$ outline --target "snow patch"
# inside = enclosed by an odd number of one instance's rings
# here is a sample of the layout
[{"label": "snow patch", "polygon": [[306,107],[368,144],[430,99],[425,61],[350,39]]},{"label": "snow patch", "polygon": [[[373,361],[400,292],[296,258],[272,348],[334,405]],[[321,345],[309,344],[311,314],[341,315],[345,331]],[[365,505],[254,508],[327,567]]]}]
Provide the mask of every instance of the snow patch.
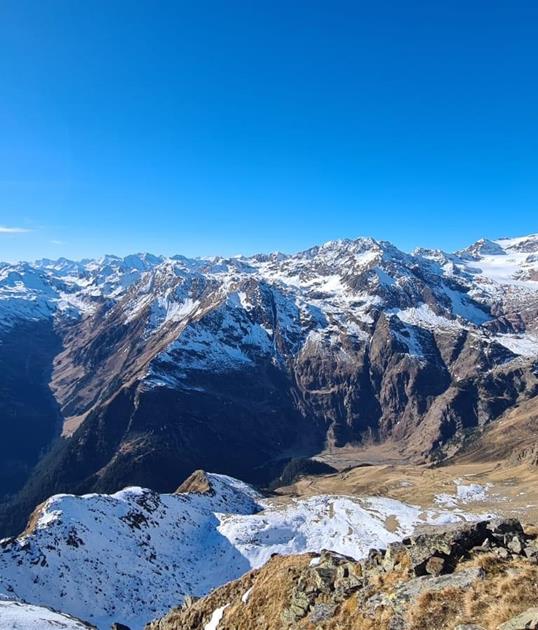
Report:
[{"label": "snow patch", "polygon": [[538,356],[538,338],[530,334],[524,335],[519,335],[503,334],[494,336],[494,340],[508,349],[515,354],[524,357],[534,357]]},{"label": "snow patch", "polygon": [[482,502],[486,500],[488,496],[491,484],[485,484],[485,485],[474,483],[466,483],[462,480],[458,479],[454,481],[456,486],[456,490],[455,494],[451,494],[443,493],[435,496],[435,502],[440,505],[447,507],[454,507],[460,504],[466,504],[476,502]]},{"label": "snow patch", "polygon": [[394,309],[392,312],[403,322],[413,325],[431,329],[450,329],[455,330],[463,328],[459,322],[437,314],[433,311],[429,305],[424,303],[416,307],[412,307],[405,309]]},{"label": "snow patch", "polygon": [[225,609],[230,605],[228,604],[223,606],[216,609],[212,614],[210,621],[204,625],[204,630],[217,630],[219,624],[224,614]]}]

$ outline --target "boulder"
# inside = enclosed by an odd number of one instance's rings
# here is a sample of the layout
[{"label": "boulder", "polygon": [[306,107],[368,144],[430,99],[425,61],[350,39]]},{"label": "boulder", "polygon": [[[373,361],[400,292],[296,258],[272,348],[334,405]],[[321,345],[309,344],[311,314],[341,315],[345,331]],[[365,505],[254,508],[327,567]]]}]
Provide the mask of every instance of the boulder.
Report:
[{"label": "boulder", "polygon": [[200,598],[187,594],[189,595],[186,595],[182,604],[182,608],[185,609],[189,608]]},{"label": "boulder", "polygon": [[500,625],[497,630],[538,630],[538,607],[532,608],[521,614]]},{"label": "boulder", "polygon": [[488,529],[488,522],[477,522],[475,523],[459,523],[445,527],[441,531],[430,528],[422,533],[410,537],[395,545],[390,545],[387,551],[391,557],[403,552],[408,555],[408,560],[415,576],[434,575],[444,574],[452,572],[460,559],[468,554],[474,548],[481,545],[493,535]]},{"label": "boulder", "polygon": [[437,556],[433,556],[426,562],[425,569],[427,573],[432,575],[437,576],[441,575],[444,571],[445,565],[445,559]]},{"label": "boulder", "polygon": [[364,602],[364,609],[370,613],[380,606],[391,608],[398,614],[405,612],[410,602],[415,601],[418,596],[427,591],[436,591],[443,590],[447,588],[467,588],[478,580],[483,578],[484,572],[479,568],[471,568],[447,575],[435,576],[424,576],[416,577],[402,583],[393,590],[390,594],[379,592],[375,594]]},{"label": "boulder", "polygon": [[526,557],[530,559],[538,559],[538,545],[534,544],[530,544],[526,546],[525,547],[523,551]]},{"label": "boulder", "polygon": [[513,553],[517,555],[523,553],[525,542],[526,541],[518,536],[514,536],[506,543],[506,547]]},{"label": "boulder", "polygon": [[503,536],[507,534],[516,535],[523,535],[524,533],[523,528],[519,520],[511,518],[495,518],[487,522],[487,528],[492,534],[495,537]]}]

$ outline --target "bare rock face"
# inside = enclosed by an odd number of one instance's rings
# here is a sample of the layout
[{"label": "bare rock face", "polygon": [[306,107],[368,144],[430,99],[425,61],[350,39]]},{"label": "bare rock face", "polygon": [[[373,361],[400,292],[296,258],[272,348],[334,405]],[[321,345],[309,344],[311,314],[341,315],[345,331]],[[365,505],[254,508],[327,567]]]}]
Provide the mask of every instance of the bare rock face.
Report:
[{"label": "bare rock face", "polygon": [[511,460],[514,463],[524,463],[529,466],[534,467],[538,466],[538,443],[534,443],[524,447],[520,449],[512,455]]},{"label": "bare rock face", "polygon": [[[318,564],[305,570],[299,578],[296,586],[291,593],[289,607],[282,612],[281,618],[283,627],[292,627],[299,621],[308,616],[313,623],[325,620],[331,617],[337,605],[352,593],[360,589],[363,584],[363,578],[361,566],[349,558],[328,552],[321,555]],[[326,598],[329,602],[323,602]]]}]

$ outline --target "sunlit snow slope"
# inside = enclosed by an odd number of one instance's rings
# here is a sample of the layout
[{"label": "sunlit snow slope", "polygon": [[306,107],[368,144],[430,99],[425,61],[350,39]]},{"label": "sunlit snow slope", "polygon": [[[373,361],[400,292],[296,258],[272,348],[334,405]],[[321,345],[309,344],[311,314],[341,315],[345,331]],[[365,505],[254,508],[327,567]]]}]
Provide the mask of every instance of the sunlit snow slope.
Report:
[{"label": "sunlit snow slope", "polygon": [[38,606],[12,601],[0,599],[0,628],[3,630],[89,630],[94,627],[69,616],[55,612],[45,607]]}]

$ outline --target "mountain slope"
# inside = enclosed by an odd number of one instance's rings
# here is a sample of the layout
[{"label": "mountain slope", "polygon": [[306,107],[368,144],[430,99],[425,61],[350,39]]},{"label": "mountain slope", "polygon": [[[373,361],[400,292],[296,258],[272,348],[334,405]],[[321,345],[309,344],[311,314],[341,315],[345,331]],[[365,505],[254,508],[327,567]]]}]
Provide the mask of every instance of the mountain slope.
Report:
[{"label": "mountain slope", "polygon": [[31,628],[38,628],[41,630],[92,630],[93,626],[80,621],[68,615],[57,613],[45,607],[26,604],[14,601],[5,601],[0,598],[0,627],[11,630],[28,630]]},{"label": "mountain slope", "polygon": [[[32,330],[45,325],[58,340],[45,357],[37,398],[46,417],[39,423],[44,429],[32,451],[10,437],[17,460],[1,481],[3,493],[16,491],[41,453],[52,444],[18,496],[0,508],[0,531],[17,533],[30,509],[55,492],[110,492],[132,483],[167,492],[196,468],[213,469],[261,484],[271,481],[278,466],[292,456],[311,455],[327,447],[370,441],[395,443],[403,457],[416,460],[435,459],[456,452],[468,433],[491,422],[514,404],[538,393],[538,236],[533,236],[480,242],[454,255],[428,249],[406,254],[389,243],[367,238],[330,242],[294,255],[275,254],[227,259],[165,258],[142,254],[120,258],[109,256],[97,261],[43,261],[0,266],[0,351],[22,324]],[[17,426],[28,426],[33,416],[32,401],[19,394],[0,420],[8,426],[12,405],[19,402],[25,412]],[[17,389],[23,391],[35,377],[33,369],[17,373]],[[59,413],[63,421],[63,438],[58,437]],[[2,374],[0,385],[15,391]]]},{"label": "mountain slope", "polygon": [[276,553],[286,555],[330,548],[357,558],[364,557],[371,546],[385,546],[410,534],[420,523],[440,524],[478,518],[459,509],[424,509],[380,497],[321,496],[285,503],[266,500],[245,484],[229,477],[198,472],[182,487],[190,491],[164,495],[132,486],[112,495],[53,496],[36,510],[22,536],[0,541],[0,597],[47,605],[87,620],[104,630],[117,620],[139,630],[154,617],[161,615],[188,595],[199,596],[264,564]]}]

